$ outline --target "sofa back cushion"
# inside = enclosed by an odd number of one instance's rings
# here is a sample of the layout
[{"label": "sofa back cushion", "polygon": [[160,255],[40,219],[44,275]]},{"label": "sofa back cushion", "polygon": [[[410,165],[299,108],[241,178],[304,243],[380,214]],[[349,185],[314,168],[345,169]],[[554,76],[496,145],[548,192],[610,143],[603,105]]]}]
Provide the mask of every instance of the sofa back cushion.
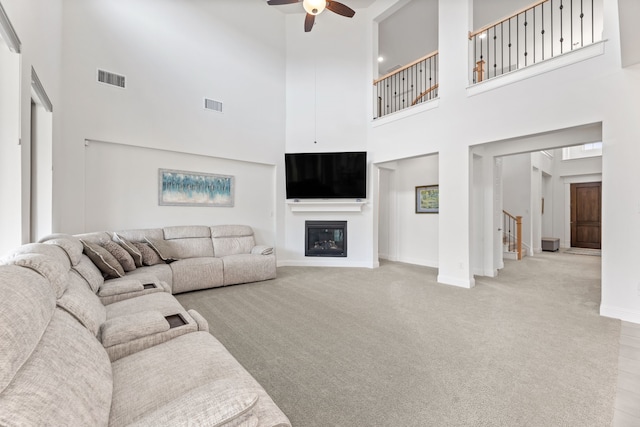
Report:
[{"label": "sofa back cushion", "polygon": [[47,236],[40,240],[42,243],[51,244],[55,245],[61,248],[65,251],[69,258],[72,266],[77,265],[82,255],[83,251],[83,246],[79,239],[73,236],[69,235],[62,235],[59,234]]},{"label": "sofa back cushion", "polygon": [[95,336],[97,336],[101,325],[106,321],[106,309],[98,297],[91,289],[83,278],[76,271],[72,270],[69,274],[69,283],[62,297],[57,300],[57,305],[69,313],[74,317]]},{"label": "sofa back cushion", "polygon": [[255,240],[252,228],[244,225],[222,225],[211,227],[211,232],[215,256],[220,257],[231,255],[251,253],[251,249],[255,246]]},{"label": "sofa back cushion", "polygon": [[45,277],[33,270],[14,265],[0,266],[0,344],[0,397],[18,371],[24,364],[38,344],[53,315],[55,309],[56,299],[53,288]]},{"label": "sofa back cushion", "polygon": [[126,239],[132,242],[144,242],[146,238],[158,239],[162,239],[164,236],[163,230],[160,228],[155,228],[153,229],[133,229],[129,230],[117,231],[118,236],[124,237]]},{"label": "sofa back cushion", "polygon": [[71,262],[64,249],[59,246],[41,243],[28,243],[20,246],[11,251],[8,255],[3,258],[3,263],[9,264],[11,259],[26,254],[40,254],[54,259],[62,265],[64,269],[68,270],[71,266]]},{"label": "sofa back cushion", "polygon": [[164,239],[168,241],[173,249],[177,259],[195,258],[204,257],[213,257],[214,253],[213,244],[211,238],[210,228],[206,226],[176,226],[172,227],[166,227],[163,229],[164,235]]},{"label": "sofa back cushion", "polygon": [[[38,253],[24,253],[10,259],[7,263],[9,265],[15,265],[28,268],[36,272],[48,280],[49,286],[51,286],[57,299],[63,294],[68,284],[68,275],[69,267],[68,258],[66,264],[62,264],[56,259],[49,256]],[[62,251],[61,248],[50,247]]]},{"label": "sofa back cushion", "polygon": [[99,289],[104,282],[104,278],[101,272],[95,264],[89,259],[87,255],[82,254],[80,262],[72,268],[81,275],[87,282],[94,293],[97,293]]}]

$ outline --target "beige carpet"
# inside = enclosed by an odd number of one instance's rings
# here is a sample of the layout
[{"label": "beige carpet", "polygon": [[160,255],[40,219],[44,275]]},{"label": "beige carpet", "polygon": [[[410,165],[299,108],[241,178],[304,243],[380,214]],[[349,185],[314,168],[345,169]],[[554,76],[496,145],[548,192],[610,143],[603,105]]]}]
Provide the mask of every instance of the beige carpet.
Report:
[{"label": "beige carpet", "polygon": [[277,280],[228,287],[177,295],[185,307],[197,309],[209,322],[211,331],[259,381],[296,426],[610,426],[616,387],[620,322],[598,316],[600,289],[600,259],[559,253],[544,253],[518,261],[508,261],[498,278],[478,278],[476,287],[470,290],[436,284],[436,269],[386,262],[379,269],[285,267],[278,269]]},{"label": "beige carpet", "polygon": [[601,251],[600,249],[578,248],[568,248],[563,252],[569,254],[582,255],[597,256],[601,256]]}]

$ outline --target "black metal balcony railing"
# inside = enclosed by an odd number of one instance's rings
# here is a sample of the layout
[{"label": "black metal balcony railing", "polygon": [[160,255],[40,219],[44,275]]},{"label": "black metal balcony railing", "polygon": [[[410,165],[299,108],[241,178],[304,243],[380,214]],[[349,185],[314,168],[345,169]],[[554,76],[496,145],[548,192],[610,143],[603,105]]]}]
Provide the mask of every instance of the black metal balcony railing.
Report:
[{"label": "black metal balcony railing", "polygon": [[599,41],[601,37],[597,27],[602,23],[598,12],[594,7],[594,0],[540,0],[508,17],[470,33],[469,38],[472,44],[474,63],[472,82],[477,83],[528,66]]},{"label": "black metal balcony railing", "polygon": [[378,79],[373,82],[376,92],[375,119],[386,115],[437,97],[438,87],[438,50]]}]

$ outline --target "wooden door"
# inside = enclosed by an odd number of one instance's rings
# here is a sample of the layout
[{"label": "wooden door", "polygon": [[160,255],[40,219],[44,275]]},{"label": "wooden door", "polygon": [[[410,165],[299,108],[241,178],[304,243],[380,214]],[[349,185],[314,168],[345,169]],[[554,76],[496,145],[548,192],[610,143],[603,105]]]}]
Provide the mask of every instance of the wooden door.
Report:
[{"label": "wooden door", "polygon": [[601,182],[593,182],[591,183],[583,183],[571,184],[570,192],[571,202],[571,247],[588,248],[601,249]]}]

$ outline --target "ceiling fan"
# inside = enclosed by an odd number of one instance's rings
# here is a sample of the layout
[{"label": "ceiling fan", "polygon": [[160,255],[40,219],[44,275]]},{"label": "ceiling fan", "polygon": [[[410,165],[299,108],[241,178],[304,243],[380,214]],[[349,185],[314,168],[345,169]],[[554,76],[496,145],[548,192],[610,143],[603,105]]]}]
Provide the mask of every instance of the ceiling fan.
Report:
[{"label": "ceiling fan", "polygon": [[350,18],[355,15],[355,11],[347,6],[336,1],[326,0],[268,0],[266,4],[273,5],[282,5],[298,3],[303,3],[304,10],[307,12],[304,25],[305,32],[309,32],[313,27],[316,15],[320,14],[325,8],[337,14]]}]

